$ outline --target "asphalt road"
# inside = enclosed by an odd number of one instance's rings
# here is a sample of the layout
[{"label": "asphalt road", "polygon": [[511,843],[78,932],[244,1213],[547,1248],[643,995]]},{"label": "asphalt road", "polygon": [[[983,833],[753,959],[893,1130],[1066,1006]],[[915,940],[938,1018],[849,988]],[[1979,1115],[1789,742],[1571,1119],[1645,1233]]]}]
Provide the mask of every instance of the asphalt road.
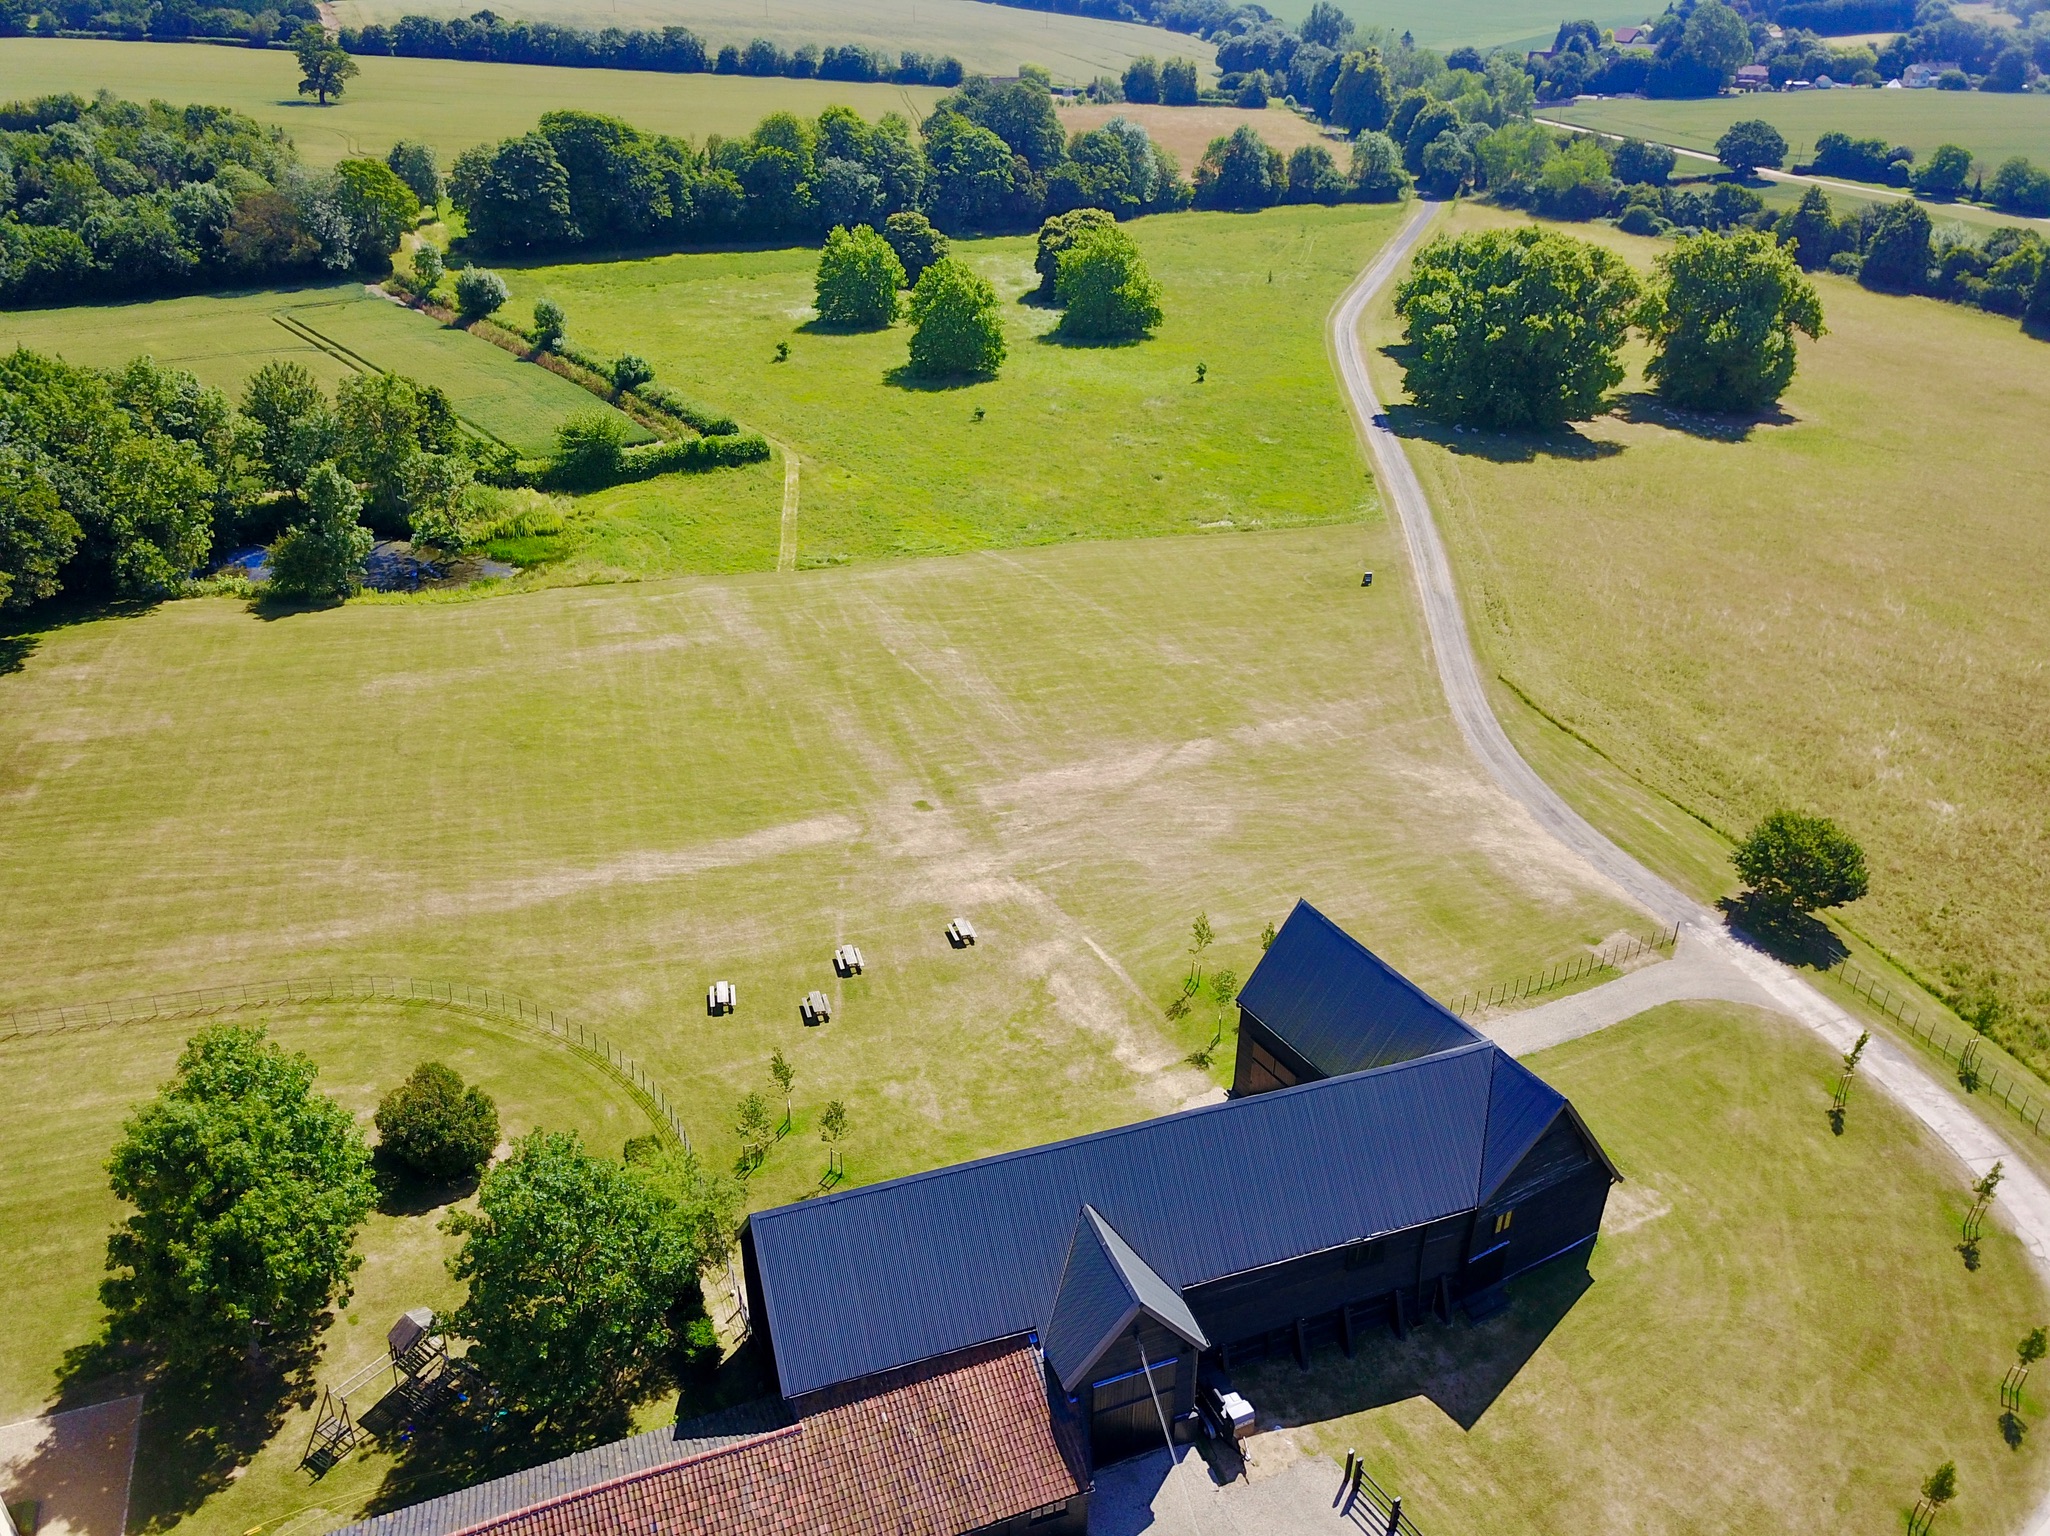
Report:
[{"label": "asphalt road", "polygon": [[[1570,807],[1520,756],[1493,711],[1464,619],[1461,599],[1429,501],[1374,391],[1367,369],[1360,319],[1427,230],[1442,205],[1422,200],[1401,232],[1345,293],[1331,314],[1329,342],[1351,412],[1376,468],[1387,508],[1402,530],[1443,690],[1462,736],[1500,789],[1525,809],[1539,826],[1658,923],[1676,925],[1698,983],[1676,989],[1690,997],[1750,997],[1795,1019],[1842,1052],[1848,1052],[1863,1026],[1794,971],[1733,937],[1717,912],[1683,892],[1623,850]],[[2006,1167],[1995,1210],[2016,1233],[2050,1286],[2050,1187],[1908,1049],[1875,1032],[1860,1067],[1860,1080],[1875,1084],[1918,1118],[1978,1178],[1998,1160]],[[1571,1000],[1584,1011],[1614,987],[1619,1004],[1629,1004],[1642,971]],[[2050,1536],[2050,1496],[2025,1525],[2025,1536]],[[1618,1022],[1627,1012],[1602,1008],[1602,1023]]]}]

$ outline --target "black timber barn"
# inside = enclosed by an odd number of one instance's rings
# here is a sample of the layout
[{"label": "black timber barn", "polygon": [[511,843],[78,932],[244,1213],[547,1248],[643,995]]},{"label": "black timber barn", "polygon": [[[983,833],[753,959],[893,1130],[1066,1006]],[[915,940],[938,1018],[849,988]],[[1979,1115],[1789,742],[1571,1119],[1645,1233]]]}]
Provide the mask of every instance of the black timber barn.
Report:
[{"label": "black timber barn", "polygon": [[1096,1466],[1159,1445],[1163,1417],[1183,1436],[1192,1428],[1198,1372],[1283,1348],[1298,1356],[1333,1339],[1351,1351],[1365,1329],[1490,1308],[1508,1277],[1593,1244],[1616,1170],[1567,1100],[1305,903],[1297,905],[1244,987],[1234,1088],[1227,1102],[755,1213],[740,1237],[751,1320],[793,1410],[846,1393],[880,1374],[1006,1338],[1036,1342],[1046,1365],[1049,1413],[1085,1439]]}]

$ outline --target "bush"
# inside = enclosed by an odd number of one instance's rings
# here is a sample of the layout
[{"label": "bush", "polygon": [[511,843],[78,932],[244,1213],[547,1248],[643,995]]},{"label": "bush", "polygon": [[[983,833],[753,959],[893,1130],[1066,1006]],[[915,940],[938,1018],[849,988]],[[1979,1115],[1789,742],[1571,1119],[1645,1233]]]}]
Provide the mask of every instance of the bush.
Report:
[{"label": "bush", "polygon": [[477,267],[468,267],[459,272],[455,281],[458,314],[466,321],[473,321],[493,315],[508,301],[509,293],[506,283],[495,271]]},{"label": "bush", "polygon": [[1777,129],[1763,120],[1752,119],[1734,122],[1716,142],[1715,149],[1718,159],[1740,178],[1748,176],[1760,168],[1778,168],[1784,164],[1787,153],[1786,141]]},{"label": "bush", "polygon": [[1971,173],[1972,159],[1970,152],[1955,144],[1942,144],[1932,151],[1927,161],[1911,173],[1910,182],[1917,194],[1939,200],[1953,200],[1962,192]]},{"label": "bush", "polygon": [[1161,288],[1148,272],[1134,242],[1122,229],[1097,227],[1085,230],[1073,244],[1059,253],[1056,298],[1065,311],[1060,327],[1062,334],[1090,340],[1124,340],[1146,335],[1162,322]]},{"label": "bush", "polygon": [[533,310],[533,325],[530,335],[536,348],[543,351],[555,349],[563,341],[566,325],[566,315],[560,304],[551,299],[545,298],[536,301]]},{"label": "bush", "polygon": [[654,369],[646,359],[634,353],[623,353],[608,366],[605,373],[612,383],[617,394],[623,394],[651,382],[654,378]]},{"label": "bush", "polygon": [[1617,254],[1552,230],[1523,227],[1438,239],[1421,252],[1395,297],[1413,354],[1405,369],[1408,392],[1424,410],[1445,419],[1506,428],[1546,428],[1596,414],[1624,373],[1617,356],[1640,292],[1636,278]]},{"label": "bush", "polygon": [[372,534],[357,521],[362,501],[355,487],[330,463],[323,463],[311,470],[303,489],[306,517],[292,526],[269,550],[271,594],[289,599],[316,600],[345,596],[359,584],[363,563],[373,544]]},{"label": "bush", "polygon": [[441,1183],[450,1183],[478,1175],[488,1163],[498,1143],[500,1124],[494,1100],[480,1088],[465,1085],[458,1074],[443,1064],[428,1061],[417,1066],[407,1081],[383,1097],[373,1118],[380,1138],[379,1151],[422,1177]]},{"label": "bush", "polygon": [[556,450],[551,463],[550,479],[559,485],[575,488],[595,488],[614,483],[619,479],[627,427],[623,418],[613,412],[587,411],[570,416],[558,429]]},{"label": "bush", "polygon": [[958,260],[946,257],[928,268],[911,294],[910,309],[914,330],[909,347],[909,368],[912,374],[930,378],[994,374],[1006,356],[1006,345],[994,291],[990,284]]},{"label": "bush", "polygon": [[1353,145],[1348,175],[1351,193],[1362,201],[1383,202],[1399,200],[1409,189],[1411,179],[1401,165],[1399,152],[1393,140],[1383,133],[1369,130],[1360,133]]},{"label": "bush", "polygon": [[1868,892],[1868,874],[1862,848],[1830,820],[1783,809],[1768,814],[1732,854],[1732,862],[1747,887],[1754,904],[1772,913],[1809,912],[1857,900]]},{"label": "bush", "polygon": [[1548,217],[1565,220],[1588,221],[1606,211],[1614,194],[1609,157],[1592,135],[1581,135],[1546,161],[1531,190],[1534,209]]},{"label": "bush", "polygon": [[416,246],[412,254],[412,277],[408,287],[422,299],[430,298],[445,276],[445,264],[442,252],[430,243],[423,242]]},{"label": "bush", "polygon": [[770,455],[768,442],[758,434],[710,436],[657,443],[629,449],[622,456],[618,477],[624,480],[641,479],[672,472],[693,472],[765,461]]},{"label": "bush", "polygon": [[1346,176],[1340,171],[1329,150],[1320,143],[1298,146],[1288,158],[1286,200],[1291,203],[1317,203],[1331,205],[1344,201],[1349,189]]},{"label": "bush", "polygon": [[815,287],[815,304],[822,324],[852,330],[881,329],[895,321],[899,306],[898,292],[906,278],[903,262],[883,235],[864,224],[852,230],[836,226],[828,236],[818,264]]},{"label": "bush", "polygon": [[1633,203],[1627,206],[1617,221],[1618,228],[1627,233],[1642,236],[1655,236],[1668,226],[1656,210],[1642,203]]},{"label": "bush", "polygon": [[1815,338],[1824,332],[1820,299],[1787,250],[1762,233],[1747,231],[1731,235],[1708,233],[1684,239],[1657,260],[1658,279],[1639,316],[1655,350],[1645,372],[1661,396],[1685,408],[1723,412],[1759,411],[1778,399],[1793,379],[1796,365],[1794,330]]},{"label": "bush", "polygon": [[1987,195],[1993,204],[2004,211],[2031,217],[2050,217],[2050,173],[2036,167],[2024,157],[2016,156],[2002,163],[1987,187]]},{"label": "bush", "polygon": [[883,236],[897,255],[905,271],[905,286],[914,285],[927,267],[948,254],[949,244],[946,236],[938,231],[923,213],[904,212],[890,215],[884,222]]}]

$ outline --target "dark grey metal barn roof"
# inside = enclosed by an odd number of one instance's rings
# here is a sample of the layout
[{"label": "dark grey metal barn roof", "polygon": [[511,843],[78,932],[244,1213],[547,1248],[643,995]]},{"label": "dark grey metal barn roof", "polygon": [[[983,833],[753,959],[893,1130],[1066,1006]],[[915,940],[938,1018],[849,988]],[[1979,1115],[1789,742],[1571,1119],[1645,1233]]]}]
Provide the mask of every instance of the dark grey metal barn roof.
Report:
[{"label": "dark grey metal barn roof", "polygon": [[449,1536],[564,1495],[767,1434],[793,1421],[783,1401],[770,1397],[601,1446],[339,1528],[332,1536]]},{"label": "dark grey metal barn roof", "polygon": [[1078,1216],[1054,1302],[1041,1336],[1045,1355],[1065,1391],[1070,1392],[1107,1349],[1142,1314],[1148,1315],[1197,1350],[1208,1349],[1209,1342],[1179,1293],[1166,1283],[1092,1206],[1085,1204]]},{"label": "dark grey metal barn roof", "polygon": [[1242,989],[1239,1004],[1319,1072],[1333,1077],[1447,1051],[1484,1038],[1305,901],[1298,902]]},{"label": "dark grey metal barn roof", "polygon": [[1212,1105],[1104,1132],[833,1194],[754,1214],[749,1223],[781,1388],[787,1397],[1047,1324],[1080,1207],[1093,1205],[1169,1287],[1186,1287],[1474,1209],[1565,1106],[1562,1097],[1484,1039],[1430,1057]]}]

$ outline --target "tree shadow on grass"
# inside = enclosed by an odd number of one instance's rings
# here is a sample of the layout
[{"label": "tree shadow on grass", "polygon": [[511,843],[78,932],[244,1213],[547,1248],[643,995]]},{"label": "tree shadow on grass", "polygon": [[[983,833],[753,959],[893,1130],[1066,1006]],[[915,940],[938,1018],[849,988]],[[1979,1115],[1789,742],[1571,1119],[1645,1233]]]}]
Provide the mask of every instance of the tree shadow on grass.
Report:
[{"label": "tree shadow on grass", "polygon": [[988,373],[976,373],[939,376],[927,376],[913,373],[907,363],[885,371],[883,378],[886,385],[911,392],[934,393],[953,392],[994,381],[995,375]]},{"label": "tree shadow on grass", "polygon": [[1650,392],[1637,391],[1621,396],[1612,414],[1631,424],[1660,426],[1702,439],[1731,443],[1745,441],[1759,426],[1785,426],[1794,424],[1798,419],[1778,406],[1760,412],[1728,415],[1689,411],[1672,407]]},{"label": "tree shadow on grass", "polygon": [[841,337],[878,334],[892,330],[896,322],[863,325],[829,322],[817,316],[792,328],[797,334]]},{"label": "tree shadow on grass", "polygon": [[1064,333],[1056,327],[1033,337],[1035,344],[1081,350],[1113,350],[1135,347],[1152,338],[1145,336],[1093,338]]},{"label": "tree shadow on grass", "polygon": [[324,1312],[303,1340],[280,1345],[254,1364],[229,1371],[214,1381],[200,1381],[170,1372],[140,1349],[120,1343],[109,1333],[67,1351],[61,1366],[57,1411],[140,1392],[145,1399],[139,1430],[128,1527],[131,1533],[162,1531],[188,1517],[233,1480],[233,1475],[276,1437],[289,1411],[313,1403],[319,1334],[333,1318]]},{"label": "tree shadow on grass", "polygon": [[40,644],[40,637],[32,634],[22,635],[0,635],[0,676],[19,672]]},{"label": "tree shadow on grass", "polygon": [[306,614],[327,611],[343,606],[343,600],[338,598],[304,599],[273,595],[266,589],[248,601],[248,611],[263,622],[270,622]]},{"label": "tree shadow on grass", "polygon": [[1588,438],[1569,426],[1552,432],[1498,432],[1480,428],[1463,428],[1436,420],[1414,405],[1386,406],[1379,420],[1400,438],[1433,442],[1458,455],[1484,458],[1496,463],[1530,463],[1541,457],[1589,461],[1611,458],[1625,451],[1622,444]]},{"label": "tree shadow on grass", "polygon": [[372,1152],[372,1163],[378,1190],[377,1210],[382,1215],[394,1217],[419,1217],[455,1204],[474,1193],[480,1181],[473,1176],[445,1182],[427,1179],[388,1156],[381,1146]]},{"label": "tree shadow on grass", "polygon": [[1286,1426],[1325,1421],[1425,1396],[1464,1430],[1471,1430],[1515,1379],[1592,1284],[1583,1250],[1553,1261],[1509,1284],[1510,1307],[1480,1323],[1469,1323],[1457,1312],[1453,1324],[1422,1323],[1404,1339],[1370,1335],[1348,1360],[1334,1347],[1312,1354],[1310,1371],[1304,1372],[1289,1358],[1273,1358],[1233,1372],[1236,1386],[1264,1415],[1271,1414]]},{"label": "tree shadow on grass", "polygon": [[1789,965],[1829,971],[1848,959],[1848,949],[1836,933],[1815,916],[1762,905],[1747,894],[1723,898],[1718,904],[1732,933],[1737,939]]}]

